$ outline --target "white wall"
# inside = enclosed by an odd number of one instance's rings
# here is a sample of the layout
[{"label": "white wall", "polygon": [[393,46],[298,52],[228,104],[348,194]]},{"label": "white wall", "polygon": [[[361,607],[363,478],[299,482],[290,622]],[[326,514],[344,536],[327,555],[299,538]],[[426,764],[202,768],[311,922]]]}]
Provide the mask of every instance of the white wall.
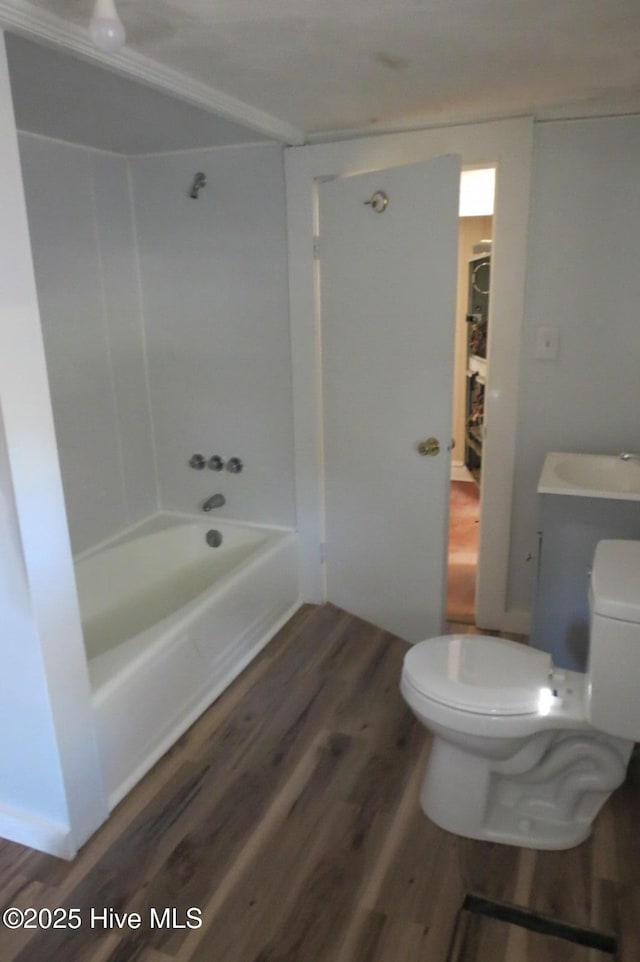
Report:
[{"label": "white wall", "polygon": [[[535,489],[547,450],[616,453],[624,449],[640,450],[640,273],[638,268],[640,217],[639,161],[640,155],[640,116],[540,124],[535,125],[531,216],[526,287],[526,302],[520,368],[520,400],[510,565],[510,605],[515,608],[528,608],[531,602],[535,562],[524,561],[528,551],[535,555],[538,505]],[[538,326],[555,326],[559,331],[560,343],[557,361],[535,361],[535,339]]]},{"label": "white wall", "polygon": [[156,482],[142,332],[137,263],[127,162],[126,158],[21,133],[19,142],[43,331],[69,525],[74,552],[78,552],[110,536],[157,509]]},{"label": "white wall", "polygon": [[107,808],[98,759],[85,656],[83,648],[42,339],[3,35],[0,33],[0,207],[4,224],[0,236],[0,501],[0,665],[0,835],[61,855],[71,856],[106,816]]},{"label": "white wall", "polygon": [[[285,525],[294,524],[292,408],[288,314],[285,194],[282,150],[272,146],[241,147],[132,158],[135,205],[140,257],[151,396],[155,434],[161,504],[164,508],[193,512],[209,494],[224,493],[228,504],[214,515]],[[204,455],[239,456],[246,464],[242,475],[190,470],[188,460],[196,451]],[[187,195],[196,171],[204,171],[209,181],[196,201]]]},{"label": "white wall", "polygon": [[[38,636],[31,612],[6,440],[0,423],[0,527],[3,533],[0,543],[0,656],[3,666],[0,676],[0,714],[3,736],[0,740],[0,764],[2,772],[2,791],[0,797],[0,810],[6,817],[8,813],[27,812],[30,819],[49,818],[62,825],[68,820],[62,775],[50,710]],[[29,684],[20,684],[19,679],[29,679]],[[41,793],[42,786],[46,786],[46,793]]]}]

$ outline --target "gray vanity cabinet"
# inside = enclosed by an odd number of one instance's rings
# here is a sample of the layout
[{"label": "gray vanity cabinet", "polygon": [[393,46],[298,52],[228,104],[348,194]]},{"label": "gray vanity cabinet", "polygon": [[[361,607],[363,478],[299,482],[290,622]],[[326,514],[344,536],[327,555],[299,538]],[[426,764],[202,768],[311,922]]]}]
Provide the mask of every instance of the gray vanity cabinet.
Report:
[{"label": "gray vanity cabinet", "polygon": [[531,636],[531,646],[551,652],[555,666],[581,671],[586,670],[588,647],[588,599],[589,575],[596,545],[602,539],[640,540],[640,501],[636,501],[551,494],[541,494],[540,499],[540,542]]}]

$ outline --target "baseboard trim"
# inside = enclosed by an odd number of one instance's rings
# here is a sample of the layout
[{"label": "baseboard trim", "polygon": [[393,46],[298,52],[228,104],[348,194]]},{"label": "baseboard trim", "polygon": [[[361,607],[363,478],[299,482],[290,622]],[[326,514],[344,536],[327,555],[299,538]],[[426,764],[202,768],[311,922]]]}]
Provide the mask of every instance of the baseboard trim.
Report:
[{"label": "baseboard trim", "polygon": [[477,627],[487,631],[502,632],[516,634],[529,635],[531,627],[531,613],[523,610],[516,610],[501,612],[497,617],[489,619],[483,618],[476,603],[476,623]]},{"label": "baseboard trim", "polygon": [[13,842],[68,860],[72,859],[77,854],[77,848],[73,841],[69,827],[60,823],[24,812],[0,806],[0,837]]},{"label": "baseboard trim", "polygon": [[503,626],[500,630],[508,632],[529,635],[531,627],[531,616],[530,612],[521,610],[510,611],[504,612],[502,622]]},{"label": "baseboard trim", "polygon": [[457,464],[452,462],[450,473],[450,481],[457,481],[475,483],[472,475],[463,463]]}]

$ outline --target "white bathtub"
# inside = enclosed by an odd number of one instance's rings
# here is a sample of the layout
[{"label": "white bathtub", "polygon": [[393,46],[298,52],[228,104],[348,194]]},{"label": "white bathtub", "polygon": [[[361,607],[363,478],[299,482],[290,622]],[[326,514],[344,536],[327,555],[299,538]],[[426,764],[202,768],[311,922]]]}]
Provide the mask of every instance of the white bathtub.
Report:
[{"label": "white bathtub", "polygon": [[[110,806],[114,806],[240,672],[299,606],[297,537],[293,531],[161,513],[115,542],[77,558],[76,576],[101,754]],[[222,533],[222,544],[217,549],[206,544],[206,533],[213,528]]]}]

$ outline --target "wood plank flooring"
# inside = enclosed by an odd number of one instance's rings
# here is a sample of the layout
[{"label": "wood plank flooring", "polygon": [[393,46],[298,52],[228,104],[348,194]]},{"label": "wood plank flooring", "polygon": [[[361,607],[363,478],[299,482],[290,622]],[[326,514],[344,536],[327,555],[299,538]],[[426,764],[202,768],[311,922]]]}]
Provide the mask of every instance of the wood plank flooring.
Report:
[{"label": "wood plank flooring", "polygon": [[[617,934],[620,947],[618,962],[640,960],[640,788],[625,783],[602,812],[591,840],[564,853],[541,853],[457,838],[433,826],[419,810],[418,793],[429,746],[428,736],[406,708],[397,687],[406,644],[331,606],[302,608],[258,658],[127,797],[71,864],[0,841],[0,905],[81,910],[82,926],[75,930],[12,931],[0,925],[1,962],[535,962],[601,962],[602,954],[569,945],[542,949],[537,933],[499,928],[493,920],[473,920],[457,947],[451,943],[463,900],[468,892],[529,907],[569,922]],[[91,928],[91,909],[141,915],[140,929],[105,927],[97,916]],[[175,921],[185,926],[189,907],[202,911],[202,927],[157,927],[165,907],[176,909]]]}]

